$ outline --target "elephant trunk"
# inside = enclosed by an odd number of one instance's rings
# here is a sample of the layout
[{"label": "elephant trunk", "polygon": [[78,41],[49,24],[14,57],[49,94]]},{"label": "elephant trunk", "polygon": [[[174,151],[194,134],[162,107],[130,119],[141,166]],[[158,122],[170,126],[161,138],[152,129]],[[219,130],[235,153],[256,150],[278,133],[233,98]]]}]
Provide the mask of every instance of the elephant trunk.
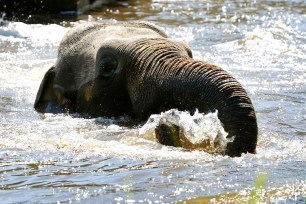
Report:
[{"label": "elephant trunk", "polygon": [[[185,58],[176,60],[177,66],[173,66],[177,70],[182,70],[174,77],[178,79],[175,81],[167,80],[173,84],[173,91],[175,106],[183,111],[187,106],[189,111],[196,107],[201,112],[207,113],[218,110],[218,116],[221,122],[223,123],[225,131],[229,133],[228,137],[234,136],[234,140],[232,143],[228,143],[226,154],[232,156],[239,156],[244,152],[255,153],[258,131],[256,117],[253,105],[245,90],[237,80],[224,70],[216,66],[203,62]],[[167,64],[168,69],[173,69],[170,63],[168,66]],[[168,77],[173,78],[174,76]]]},{"label": "elephant trunk", "polygon": [[[228,137],[234,136],[234,141],[227,146],[226,154],[230,156],[239,156],[243,153],[255,153],[258,130],[255,112],[252,103],[245,90],[237,80],[224,70],[219,67],[200,61],[192,59],[181,45],[179,49],[175,42],[171,42],[169,47],[169,41],[162,42],[153,40],[153,43],[147,43],[138,48],[143,50],[138,52],[137,59],[141,59],[135,64],[129,81],[129,85],[131,94],[143,91],[142,100],[132,96],[131,99],[136,109],[146,112],[146,107],[141,104],[153,104],[164,109],[178,108],[180,110],[186,110],[193,111],[197,109],[201,112],[207,113],[218,110],[218,116],[223,124],[225,131],[229,133]],[[139,76],[139,80],[135,81],[132,76]],[[148,110],[158,112],[160,109]]]}]

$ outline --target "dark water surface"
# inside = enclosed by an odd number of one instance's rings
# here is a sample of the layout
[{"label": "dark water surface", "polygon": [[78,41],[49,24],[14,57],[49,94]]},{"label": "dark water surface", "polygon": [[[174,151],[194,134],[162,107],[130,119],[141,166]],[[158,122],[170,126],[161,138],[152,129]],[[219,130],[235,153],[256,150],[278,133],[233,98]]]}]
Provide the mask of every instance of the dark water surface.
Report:
[{"label": "dark water surface", "polygon": [[259,200],[265,203],[306,203],[306,27],[306,2],[302,0],[280,1],[180,1],[162,0],[142,1],[126,2],[125,6],[106,8],[79,17],[79,21],[96,21],[111,22],[131,20],[144,20],[151,21],[164,28],[168,35],[176,39],[187,42],[193,50],[194,57],[221,66],[237,78],[247,90],[255,106],[259,125],[259,140],[256,155],[246,154],[239,158],[233,158],[196,151],[189,151],[160,145],[149,136],[145,138],[137,136],[138,128],[128,128],[115,125],[110,118],[85,119],[64,115],[46,114],[43,118],[32,109],[36,93],[43,75],[56,60],[57,48],[62,37],[73,23],[62,22],[57,25],[26,24],[19,22],[5,22],[0,29],[0,203],[54,203],[58,202],[89,203],[168,203],[181,201],[197,197],[210,197],[204,201],[225,203],[228,198],[218,199],[224,194],[238,195],[245,204],[249,201],[258,175],[263,174],[267,176],[266,185],[258,192]]}]

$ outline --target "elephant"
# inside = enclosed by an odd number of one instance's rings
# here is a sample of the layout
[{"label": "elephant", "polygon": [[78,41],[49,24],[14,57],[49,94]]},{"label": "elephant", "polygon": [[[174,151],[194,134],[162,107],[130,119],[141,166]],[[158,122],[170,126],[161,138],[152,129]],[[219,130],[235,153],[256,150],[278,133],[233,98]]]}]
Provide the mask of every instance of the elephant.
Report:
[{"label": "elephant", "polygon": [[238,81],[226,71],[218,66],[194,59],[191,50],[187,44],[170,38],[160,27],[148,22],[124,22],[111,24],[94,22],[89,22],[71,28],[62,39],[58,49],[57,61],[46,73],[41,83],[35,100],[34,107],[39,113],[78,113],[94,117],[104,116],[113,117],[124,115],[130,116],[139,124],[149,118],[150,115],[174,108],[192,112],[196,110],[206,113],[218,110],[218,116],[230,138],[234,135],[234,141],[227,145],[225,154],[232,157],[239,156],[243,153],[256,153],[256,148],[258,133],[256,114],[251,100],[246,91]]}]

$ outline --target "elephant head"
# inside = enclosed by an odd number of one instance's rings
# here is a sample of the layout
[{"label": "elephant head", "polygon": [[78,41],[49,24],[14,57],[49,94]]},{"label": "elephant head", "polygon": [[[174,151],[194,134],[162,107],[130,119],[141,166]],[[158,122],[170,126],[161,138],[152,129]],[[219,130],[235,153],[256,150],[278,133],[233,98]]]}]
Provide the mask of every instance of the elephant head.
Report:
[{"label": "elephant head", "polygon": [[192,112],[196,110],[206,113],[218,110],[219,117],[230,137],[235,136],[234,142],[228,144],[226,154],[233,156],[240,156],[243,152],[255,153],[257,138],[257,124],[255,112],[250,99],[245,90],[238,81],[227,72],[219,67],[205,62],[193,59],[192,53],[186,44],[169,38],[161,29],[149,23],[139,22],[108,25],[96,23],[84,24],[71,29],[62,40],[59,49],[57,62],[46,74],[38,91],[34,107],[38,112],[50,112],[54,113],[64,111],[84,113],[93,116],[106,116],[131,115],[139,121],[145,121],[151,114],[175,108]]}]

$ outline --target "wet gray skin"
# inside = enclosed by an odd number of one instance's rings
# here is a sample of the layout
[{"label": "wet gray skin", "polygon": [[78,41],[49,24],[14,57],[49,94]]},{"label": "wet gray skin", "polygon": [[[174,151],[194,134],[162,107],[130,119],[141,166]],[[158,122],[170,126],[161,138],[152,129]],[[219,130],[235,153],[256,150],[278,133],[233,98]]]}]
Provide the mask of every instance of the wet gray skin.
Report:
[{"label": "wet gray skin", "polygon": [[[94,117],[101,116],[109,116],[130,115],[138,122],[145,121],[151,114],[175,108],[192,112],[196,110],[206,113],[218,110],[219,117],[230,137],[235,136],[234,141],[227,146],[226,154],[232,156],[239,156],[243,153],[255,153],[258,132],[255,112],[251,101],[245,90],[237,80],[220,67],[193,59],[191,50],[186,44],[169,38],[161,29],[149,23],[141,22],[131,22],[133,23],[111,24],[88,23],[72,28],[65,36],[60,45],[56,64],[46,73],[38,91],[34,107],[37,111],[45,113],[77,112],[87,114]],[[168,145],[181,146],[174,138],[178,136],[169,137],[165,130],[170,128],[158,128],[157,137],[162,144]]]}]

